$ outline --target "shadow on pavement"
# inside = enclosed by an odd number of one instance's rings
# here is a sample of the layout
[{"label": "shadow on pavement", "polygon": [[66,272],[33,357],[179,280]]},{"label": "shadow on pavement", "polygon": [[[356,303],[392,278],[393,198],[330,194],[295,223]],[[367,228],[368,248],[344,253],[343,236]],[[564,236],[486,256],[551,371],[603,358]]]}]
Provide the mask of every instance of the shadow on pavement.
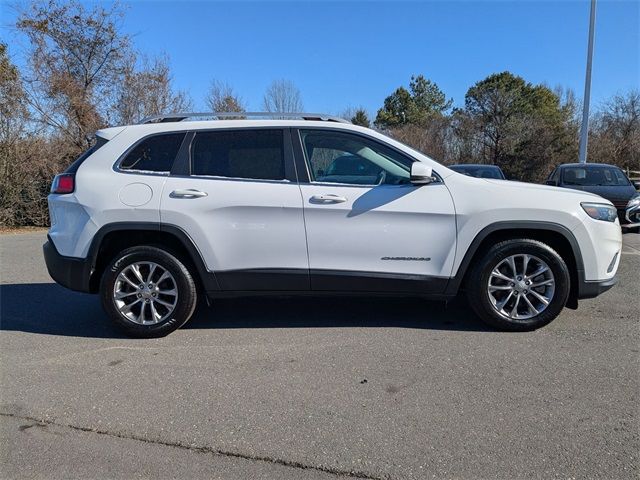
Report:
[{"label": "shadow on pavement", "polygon": [[[363,327],[387,327],[463,331],[492,331],[481,323],[464,303],[459,300],[446,306],[443,302],[432,302],[412,297],[367,297],[327,296],[277,297],[273,296],[218,300],[211,308],[201,303],[192,319],[183,328],[187,329],[284,328]],[[73,292],[53,283],[0,285],[0,330],[55,335],[101,338],[126,338],[109,320],[101,308],[99,296]]]}]

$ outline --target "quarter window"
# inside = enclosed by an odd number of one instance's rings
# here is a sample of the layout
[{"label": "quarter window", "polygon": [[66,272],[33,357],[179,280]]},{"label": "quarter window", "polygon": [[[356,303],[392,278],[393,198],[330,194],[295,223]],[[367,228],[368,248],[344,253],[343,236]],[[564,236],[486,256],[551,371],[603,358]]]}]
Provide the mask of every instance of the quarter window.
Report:
[{"label": "quarter window", "polygon": [[378,143],[359,136],[340,132],[332,132],[320,130],[301,130],[301,137],[312,178],[314,182],[365,185],[394,184],[410,184],[410,169],[412,160]]},{"label": "quarter window", "polygon": [[239,131],[213,131],[196,133],[191,149],[191,175],[264,180],[281,180],[285,178],[285,170],[283,146],[283,130],[254,129]]},{"label": "quarter window", "polygon": [[147,172],[166,173],[170,172],[174,161],[186,133],[172,133],[168,134],[156,135],[148,138],[139,143],[126,157],[121,163],[119,168],[123,170],[131,170]]}]

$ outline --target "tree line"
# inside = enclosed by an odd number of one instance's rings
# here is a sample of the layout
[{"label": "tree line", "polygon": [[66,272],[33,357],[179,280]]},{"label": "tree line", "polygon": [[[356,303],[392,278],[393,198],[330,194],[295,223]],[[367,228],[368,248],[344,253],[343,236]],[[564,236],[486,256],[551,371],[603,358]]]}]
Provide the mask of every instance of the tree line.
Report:
[{"label": "tree line", "polygon": [[[387,129],[391,135],[413,146],[446,164],[459,163],[495,164],[501,167],[509,178],[532,182],[542,182],[557,164],[577,162],[581,106],[572,91],[559,88],[552,89],[545,85],[535,85],[509,71],[493,74],[471,86],[466,93],[463,107],[452,109],[452,102],[437,85],[421,75],[412,77],[408,89],[400,87],[385,99],[383,107],[378,111],[374,123],[378,128]],[[640,171],[640,90],[631,90],[613,96],[599,106],[590,119],[588,161],[615,164],[626,170]]]},{"label": "tree line", "polygon": [[[21,70],[12,62],[7,44],[0,45],[0,226],[47,225],[46,195],[52,178],[92,144],[95,131],[106,126],[134,123],[147,116],[180,111],[192,111],[194,103],[188,92],[177,90],[172,81],[169,58],[165,55],[151,58],[134,49],[131,38],[120,28],[125,9],[119,4],[84,4],[77,0],[35,0],[21,8],[15,27],[28,41],[25,65]],[[387,97],[372,122],[364,108],[349,108],[342,114],[355,124],[376,128],[444,163],[487,163],[499,165],[509,177],[527,181],[542,181],[555,164],[577,161],[580,105],[572,91],[532,84],[508,71],[491,75],[468,88],[463,107],[456,107],[437,84],[421,75],[412,76],[407,87],[401,85]],[[625,169],[640,170],[640,91],[632,90],[615,95],[604,102],[592,116],[589,143],[589,160],[615,164]],[[261,109],[272,113],[304,111],[302,95],[293,82],[283,79],[272,82],[264,93]],[[228,83],[213,80],[203,101],[211,111],[238,112],[238,119],[248,109],[245,101]]]}]

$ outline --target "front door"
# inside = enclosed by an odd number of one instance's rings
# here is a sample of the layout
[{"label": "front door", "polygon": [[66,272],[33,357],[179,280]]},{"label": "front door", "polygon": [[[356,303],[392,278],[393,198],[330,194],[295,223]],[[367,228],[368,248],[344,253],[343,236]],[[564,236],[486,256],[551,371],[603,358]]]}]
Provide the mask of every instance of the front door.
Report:
[{"label": "front door", "polygon": [[424,293],[442,293],[451,271],[453,258],[449,258],[456,240],[455,214],[452,199],[445,185],[440,181],[418,187],[410,183],[410,167],[414,160],[401,152],[364,135],[327,129],[301,129],[294,133],[294,141],[300,141],[298,156],[303,156],[309,176],[309,183],[301,183],[307,238],[312,290],[393,291],[402,291]]}]

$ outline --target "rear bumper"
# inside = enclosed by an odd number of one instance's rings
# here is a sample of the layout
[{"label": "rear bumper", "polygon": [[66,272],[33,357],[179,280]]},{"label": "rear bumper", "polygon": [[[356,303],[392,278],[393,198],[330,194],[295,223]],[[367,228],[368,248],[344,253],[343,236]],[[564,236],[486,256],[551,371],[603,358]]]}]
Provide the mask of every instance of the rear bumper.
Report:
[{"label": "rear bumper", "polygon": [[50,237],[43,246],[43,250],[45,261],[49,274],[54,281],[63,286],[72,290],[89,293],[90,289],[91,262],[87,259],[63,256],[57,250]]},{"label": "rear bumper", "polygon": [[578,299],[585,299],[592,298],[596,297],[610,289],[615,285],[616,285],[618,281],[617,277],[613,276],[615,277],[605,280],[601,281],[581,281],[579,284]]}]

